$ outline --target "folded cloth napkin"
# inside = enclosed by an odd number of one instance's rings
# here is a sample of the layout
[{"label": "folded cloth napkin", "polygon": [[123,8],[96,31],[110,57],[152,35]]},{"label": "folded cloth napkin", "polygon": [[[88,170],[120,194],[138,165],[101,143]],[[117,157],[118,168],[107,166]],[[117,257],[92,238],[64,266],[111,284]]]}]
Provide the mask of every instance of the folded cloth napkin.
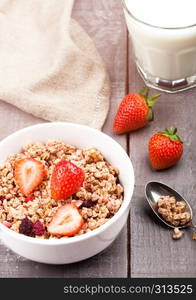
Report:
[{"label": "folded cloth napkin", "polygon": [[95,47],[94,44],[85,31],[80,27],[78,23],[70,18],[74,0],[0,0],[0,99],[16,106],[24,111],[32,114],[38,117],[51,121],[64,121],[85,124],[95,128],[101,128],[107,115],[109,106],[110,86],[108,75],[105,69],[104,64]]}]

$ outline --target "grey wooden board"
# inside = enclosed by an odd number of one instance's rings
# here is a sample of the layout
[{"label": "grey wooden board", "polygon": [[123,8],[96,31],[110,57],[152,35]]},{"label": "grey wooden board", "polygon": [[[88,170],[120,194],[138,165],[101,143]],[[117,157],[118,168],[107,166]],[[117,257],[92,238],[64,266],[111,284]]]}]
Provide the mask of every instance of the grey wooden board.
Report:
[{"label": "grey wooden board", "polygon": [[[112,0],[76,0],[74,8],[73,15],[87,31],[94,41],[104,60],[109,71],[112,85],[112,94],[110,111],[105,125],[103,131],[112,136],[112,124],[115,111],[118,104],[117,100],[122,98],[125,94],[126,82],[126,29],[120,1]],[[101,277],[126,277],[127,271],[127,232],[126,226],[112,246],[102,253],[88,260],[75,264],[59,266],[53,266],[36,263],[22,258],[6,248],[1,242],[0,245],[0,277]],[[0,102],[0,139],[21,128],[44,121],[25,113],[10,105]],[[126,147],[126,138],[124,136],[115,138],[123,147]]]},{"label": "grey wooden board", "polygon": [[[132,202],[131,217],[130,221],[131,225],[131,277],[196,277],[196,242],[191,239],[192,231],[187,229],[184,236],[181,240],[175,241],[172,240],[170,231],[165,227],[160,225],[149,209],[148,205],[144,197],[144,187],[147,182],[152,180],[156,181],[160,181],[171,186],[181,193],[191,204],[195,215],[194,219],[196,223],[196,182],[195,178],[196,172],[196,120],[195,116],[196,108],[196,88],[185,92],[174,94],[169,94],[163,93],[157,104],[154,108],[155,114],[155,121],[145,128],[129,135],[130,154],[134,167],[136,179],[136,186]],[[177,127],[180,135],[184,142],[184,154],[182,159],[179,164],[172,168],[160,172],[154,171],[149,167],[148,152],[148,142],[151,135],[157,131],[163,130],[165,127],[173,125]],[[130,76],[129,83],[129,91],[137,91],[143,86],[143,82],[136,71],[136,67],[133,58],[133,53],[130,42],[129,53],[129,72]],[[159,91],[153,90],[153,94]]]}]

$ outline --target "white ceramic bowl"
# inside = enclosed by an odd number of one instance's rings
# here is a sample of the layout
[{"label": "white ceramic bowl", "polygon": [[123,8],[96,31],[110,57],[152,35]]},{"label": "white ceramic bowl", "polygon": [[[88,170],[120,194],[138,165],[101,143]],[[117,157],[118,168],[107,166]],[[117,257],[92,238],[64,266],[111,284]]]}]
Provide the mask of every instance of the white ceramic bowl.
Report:
[{"label": "white ceramic bowl", "polygon": [[71,263],[86,259],[102,251],[112,243],[119,233],[125,224],[128,216],[134,185],[134,174],[131,161],[122,147],[110,137],[97,130],[82,125],[57,122],[59,123],[44,123],[22,129],[12,134],[0,142],[0,164],[5,162],[9,155],[20,152],[22,146],[31,141],[36,141],[45,142],[52,139],[56,139],[64,141],[69,144],[75,145],[82,148],[89,147],[95,147],[101,151],[104,156],[112,165],[120,170],[120,174],[119,179],[124,188],[124,200],[122,205],[118,212],[106,223],[98,228],[86,234],[65,239],[46,240],[29,237],[15,232],[0,224],[1,237],[4,243],[11,249],[18,254],[33,261],[52,264],[62,264]]}]

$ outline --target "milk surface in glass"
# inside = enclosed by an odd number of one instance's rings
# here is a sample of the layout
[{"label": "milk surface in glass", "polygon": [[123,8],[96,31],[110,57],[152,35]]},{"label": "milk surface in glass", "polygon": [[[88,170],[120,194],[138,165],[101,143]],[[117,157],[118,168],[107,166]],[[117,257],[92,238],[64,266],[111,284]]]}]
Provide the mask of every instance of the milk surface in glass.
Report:
[{"label": "milk surface in glass", "polygon": [[135,52],[135,56],[138,69],[146,83],[151,86],[171,92],[188,88],[196,85],[196,0],[124,0],[124,10],[127,24],[132,40]]}]

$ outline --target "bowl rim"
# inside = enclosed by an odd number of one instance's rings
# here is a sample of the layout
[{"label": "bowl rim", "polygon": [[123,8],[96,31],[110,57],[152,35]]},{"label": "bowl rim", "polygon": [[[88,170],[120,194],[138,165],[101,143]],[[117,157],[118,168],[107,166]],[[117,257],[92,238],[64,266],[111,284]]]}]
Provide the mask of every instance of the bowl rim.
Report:
[{"label": "bowl rim", "polygon": [[123,202],[120,208],[116,214],[109,220],[104,224],[97,228],[89,232],[79,235],[67,238],[68,237],[63,237],[59,239],[42,239],[26,236],[10,229],[5,226],[0,222],[0,233],[2,231],[12,236],[17,239],[34,244],[38,244],[51,246],[74,243],[78,242],[83,241],[96,236],[100,234],[115,223],[116,220],[122,217],[123,213],[128,209],[130,203],[133,195],[135,179],[133,166],[131,161],[128,155],[121,145],[108,135],[97,129],[88,126],[75,123],[65,122],[48,122],[46,123],[41,123],[34,125],[32,125],[16,131],[0,141],[0,145],[1,145],[12,139],[14,137],[20,136],[22,134],[32,129],[38,129],[42,127],[64,126],[73,127],[78,129],[83,128],[83,130],[88,130],[92,132],[92,134],[98,134],[114,144],[123,154],[127,161],[127,165],[129,166],[130,171],[129,175],[132,180],[130,184],[129,189],[127,192],[127,199],[123,198]]}]

